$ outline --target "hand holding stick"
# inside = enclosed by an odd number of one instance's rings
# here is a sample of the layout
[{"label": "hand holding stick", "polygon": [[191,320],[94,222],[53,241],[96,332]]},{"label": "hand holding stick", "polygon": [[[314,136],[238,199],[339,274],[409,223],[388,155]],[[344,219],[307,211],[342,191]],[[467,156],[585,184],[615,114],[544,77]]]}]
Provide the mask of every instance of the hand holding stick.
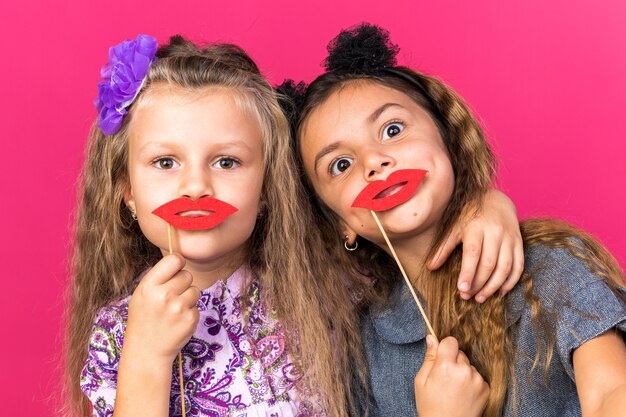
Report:
[{"label": "hand holding stick", "polygon": [[[173,254],[172,235],[171,226],[185,230],[207,230],[217,226],[239,209],[223,201],[210,197],[206,196],[195,200],[185,197],[178,198],[170,201],[155,209],[152,213],[166,221],[168,225],[168,236],[169,254]],[[178,356],[182,416],[186,417],[183,374],[182,359],[180,350]],[[190,217],[180,216],[177,214],[191,210],[198,210],[210,212],[208,215]]]}]

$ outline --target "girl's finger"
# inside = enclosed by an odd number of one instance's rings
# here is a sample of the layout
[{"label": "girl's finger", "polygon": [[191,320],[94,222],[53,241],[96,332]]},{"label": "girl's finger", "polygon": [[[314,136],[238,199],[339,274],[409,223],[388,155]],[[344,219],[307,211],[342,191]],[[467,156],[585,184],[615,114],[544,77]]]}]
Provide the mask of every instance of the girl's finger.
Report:
[{"label": "girl's finger", "polygon": [[496,266],[487,282],[477,294],[475,298],[477,302],[482,303],[500,289],[509,276],[512,270],[512,268],[514,253],[513,243],[510,239],[506,239],[502,242]]},{"label": "girl's finger", "polygon": [[482,229],[472,228],[466,228],[467,232],[463,234],[463,249],[460,274],[457,286],[461,294],[461,298],[468,299],[473,295],[472,290],[473,284],[479,261],[480,261],[484,235]]},{"label": "girl's finger", "polygon": [[461,230],[459,225],[455,225],[453,229],[444,242],[440,246],[437,251],[435,255],[428,264],[428,268],[431,270],[435,270],[443,265],[450,255],[461,242]]},{"label": "girl's finger", "polygon": [[[496,267],[502,245],[503,236],[500,229],[496,227],[495,231],[484,235],[482,250],[480,256],[480,260],[477,267],[471,291],[473,295],[479,292],[489,280],[493,273]],[[502,283],[506,277],[506,276],[502,278]]]},{"label": "girl's finger", "polygon": [[437,350],[437,354],[435,362],[438,364],[445,362],[456,363],[459,351],[458,341],[453,337],[449,336],[439,342],[439,345]]},{"label": "girl's finger", "polygon": [[191,286],[193,280],[192,276],[190,272],[185,270],[181,270],[172,277],[169,281],[161,285],[163,291],[178,295],[182,294],[185,291]]},{"label": "girl's finger", "polygon": [[166,283],[179,271],[185,266],[185,260],[181,255],[175,254],[165,256],[155,264],[143,278],[141,282],[145,284],[160,285]]},{"label": "girl's finger", "polygon": [[427,348],[425,356],[423,363],[418,372],[415,379],[415,384],[422,384],[428,377],[437,357],[438,343],[436,339],[431,335],[426,335]]},{"label": "girl's finger", "polygon": [[459,350],[458,352],[457,359],[457,363],[460,364],[464,364],[470,366],[471,366],[470,362],[468,358],[463,351]]},{"label": "girl's finger", "polygon": [[507,278],[505,282],[499,290],[499,294],[502,296],[506,294],[513,289],[520,279],[523,273],[524,269],[524,257],[523,244],[520,242],[516,244],[514,251],[512,269]]},{"label": "girl's finger", "polygon": [[183,300],[184,304],[190,307],[192,307],[196,305],[201,296],[201,292],[198,287],[193,286],[191,286],[185,290],[180,296]]}]

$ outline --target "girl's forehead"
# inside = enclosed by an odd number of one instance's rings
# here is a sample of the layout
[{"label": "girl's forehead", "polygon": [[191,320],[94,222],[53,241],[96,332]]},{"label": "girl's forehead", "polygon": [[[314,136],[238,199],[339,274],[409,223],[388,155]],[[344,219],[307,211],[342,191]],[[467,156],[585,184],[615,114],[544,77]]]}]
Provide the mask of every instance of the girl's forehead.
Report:
[{"label": "girl's forehead", "polygon": [[256,142],[261,140],[262,131],[257,117],[250,113],[232,89],[215,89],[200,91],[186,91],[179,89],[165,88],[156,90],[135,108],[129,128],[129,133],[131,141],[143,142],[143,140],[178,141],[200,143],[219,141],[220,143],[243,138],[247,141]]},{"label": "girl's forehead", "polygon": [[260,130],[262,126],[262,120],[259,101],[253,94],[242,88],[222,86],[209,86],[198,88],[188,88],[163,82],[159,82],[150,85],[140,96],[131,111],[134,119],[146,109],[163,112],[170,111],[184,112],[200,105],[208,103],[219,103],[218,109],[220,114],[238,119],[245,118],[248,123],[254,123]]},{"label": "girl's forehead", "polygon": [[306,131],[312,128],[318,129],[337,123],[348,121],[353,122],[357,119],[369,118],[375,116],[377,110],[388,104],[398,104],[398,107],[413,109],[416,104],[409,96],[393,88],[372,80],[355,80],[345,83],[333,91],[318,105],[312,109],[302,126],[302,135],[306,137]]},{"label": "girl's forehead", "polygon": [[382,105],[386,103],[397,103],[404,107],[411,107],[416,104],[410,96],[396,89],[372,80],[356,80],[346,83],[334,91],[318,106],[312,110],[311,115],[319,110],[331,113],[348,113],[352,115],[358,112],[370,112]]}]

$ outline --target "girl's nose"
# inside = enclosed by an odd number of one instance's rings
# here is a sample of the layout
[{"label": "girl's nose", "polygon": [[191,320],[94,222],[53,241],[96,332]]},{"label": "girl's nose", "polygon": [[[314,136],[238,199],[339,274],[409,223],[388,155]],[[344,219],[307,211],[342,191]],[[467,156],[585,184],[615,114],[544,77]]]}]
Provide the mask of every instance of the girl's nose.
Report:
[{"label": "girl's nose", "polygon": [[208,167],[200,166],[187,166],[181,178],[180,189],[180,193],[181,197],[187,197],[193,200],[196,200],[202,197],[211,196],[215,193],[212,186],[211,176]]},{"label": "girl's nose", "polygon": [[364,153],[362,158],[364,170],[364,178],[369,181],[380,179],[384,179],[388,176],[392,169],[397,164],[394,158],[388,154],[375,149],[371,149]]}]

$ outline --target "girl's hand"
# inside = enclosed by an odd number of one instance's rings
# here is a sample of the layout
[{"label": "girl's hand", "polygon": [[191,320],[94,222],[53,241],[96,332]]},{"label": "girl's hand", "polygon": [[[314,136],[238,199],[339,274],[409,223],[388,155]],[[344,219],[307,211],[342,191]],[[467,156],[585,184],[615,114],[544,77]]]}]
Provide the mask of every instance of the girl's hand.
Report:
[{"label": "girl's hand", "polygon": [[477,302],[482,303],[499,289],[499,294],[503,295],[512,289],[519,280],[522,274],[524,266],[523,244],[515,207],[510,199],[500,191],[492,189],[488,191],[483,202],[482,209],[478,214],[471,212],[464,213],[459,223],[454,227],[450,236],[439,249],[436,255],[429,263],[428,267],[433,270],[441,266],[459,243],[463,242],[463,252],[461,270],[457,286],[462,298],[467,300],[474,296]]},{"label": "girl's hand", "polygon": [[130,343],[141,351],[143,355],[149,355],[151,360],[163,360],[170,365],[178,353],[191,337],[198,323],[199,315],[196,303],[200,296],[200,290],[192,285],[192,275],[187,271],[182,270],[186,262],[180,255],[168,255],[161,259],[143,278],[134,292],[129,303],[128,320],[125,336],[125,346]]},{"label": "girl's hand", "polygon": [[192,278],[190,272],[182,270],[186,262],[180,255],[168,255],[163,258],[144,276],[134,292],[129,303],[127,324],[118,372],[114,417],[159,417],[168,415],[173,361],[178,352],[190,338],[196,327],[199,317],[196,303],[200,296],[199,288],[191,286]]},{"label": "girl's hand", "polygon": [[480,416],[484,410],[489,394],[489,387],[482,377],[470,363],[465,354],[459,350],[457,340],[452,337],[447,337],[438,344],[433,336],[429,335],[427,339],[428,346],[424,362],[415,378],[414,384],[417,413],[422,417],[451,417],[460,416],[465,417]]}]

